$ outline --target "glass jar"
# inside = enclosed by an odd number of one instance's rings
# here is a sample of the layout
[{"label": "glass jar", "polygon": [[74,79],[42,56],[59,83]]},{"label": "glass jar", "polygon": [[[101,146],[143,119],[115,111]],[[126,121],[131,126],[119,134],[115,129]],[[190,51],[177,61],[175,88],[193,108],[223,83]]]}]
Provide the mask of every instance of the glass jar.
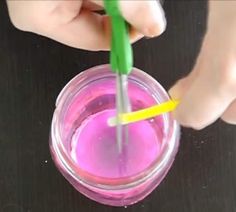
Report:
[{"label": "glass jar", "polygon": [[[115,206],[124,206],[136,203],[145,197],[158,186],[167,173],[173,162],[178,149],[180,131],[179,126],[173,118],[170,112],[151,119],[129,125],[129,139],[128,144],[123,144],[123,150],[121,154],[117,149],[115,130],[106,125],[106,120],[115,114],[115,96],[116,90],[115,79],[116,75],[111,71],[109,65],[101,65],[87,70],[74,77],[63,89],[57,99],[56,104],[56,108],[52,119],[50,145],[51,154],[54,161],[59,170],[70,183],[80,192],[91,199],[104,204]],[[134,68],[129,76],[128,83],[129,96],[133,111],[145,108],[169,100],[168,94],[156,80],[143,71]]]}]

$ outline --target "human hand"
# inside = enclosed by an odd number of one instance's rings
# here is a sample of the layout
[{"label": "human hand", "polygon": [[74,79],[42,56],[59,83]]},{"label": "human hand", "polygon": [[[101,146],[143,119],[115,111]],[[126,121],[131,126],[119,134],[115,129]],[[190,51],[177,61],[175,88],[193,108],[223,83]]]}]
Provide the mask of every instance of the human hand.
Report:
[{"label": "human hand", "polygon": [[[110,30],[109,17],[94,12],[97,10],[101,10],[103,7],[103,0],[72,0],[52,1],[39,0],[35,1],[23,0],[8,0],[8,5],[10,17],[14,25],[21,30],[33,32],[48,37],[65,44],[73,47],[90,50],[105,50],[109,49],[110,39]],[[137,40],[144,36],[152,37],[159,35],[164,31],[166,22],[165,21],[164,13],[160,4],[159,1],[148,1],[144,0],[140,1],[133,1],[119,0],[121,12],[124,17],[132,26],[130,33],[130,38],[132,42]]]},{"label": "human hand", "polygon": [[202,47],[194,68],[188,76],[178,81],[170,91],[170,95],[175,99],[180,99],[180,104],[177,108],[174,114],[176,119],[183,125],[197,129],[201,129],[212,123],[220,117],[225,121],[232,124],[236,124],[236,12],[236,2],[232,1],[209,1],[209,7],[208,28],[203,42]]}]

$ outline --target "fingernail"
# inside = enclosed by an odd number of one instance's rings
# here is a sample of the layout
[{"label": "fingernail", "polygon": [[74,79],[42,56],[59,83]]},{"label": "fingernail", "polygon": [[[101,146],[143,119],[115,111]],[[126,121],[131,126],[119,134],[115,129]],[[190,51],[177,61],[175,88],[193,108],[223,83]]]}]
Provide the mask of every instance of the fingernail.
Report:
[{"label": "fingernail", "polygon": [[154,37],[160,35],[158,34],[162,34],[161,33],[159,26],[155,25],[151,27],[150,27],[145,30],[145,35],[149,37]]},{"label": "fingernail", "polygon": [[145,35],[149,37],[153,37],[157,36],[161,34],[165,31],[166,26],[166,22],[164,18],[162,21],[154,22],[156,23],[152,25],[145,29]]},{"label": "fingernail", "polygon": [[146,35],[150,37],[154,37],[159,35],[163,33],[166,27],[166,24],[164,20],[162,21],[158,20],[153,22],[155,23],[146,28],[145,32],[145,36]]}]

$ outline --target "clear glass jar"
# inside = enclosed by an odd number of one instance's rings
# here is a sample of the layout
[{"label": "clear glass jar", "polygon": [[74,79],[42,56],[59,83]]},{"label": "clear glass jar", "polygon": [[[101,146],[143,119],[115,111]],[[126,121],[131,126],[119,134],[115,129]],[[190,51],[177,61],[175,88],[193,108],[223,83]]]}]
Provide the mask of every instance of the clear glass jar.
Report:
[{"label": "clear glass jar", "polygon": [[[126,159],[122,159],[121,171],[117,171],[116,163],[119,161],[115,148],[116,144],[116,136],[105,139],[107,135],[106,131],[99,132],[102,124],[98,120],[89,125],[89,119],[95,115],[111,109],[115,110],[115,75],[110,69],[109,65],[101,65],[87,70],[74,77],[64,88],[61,92],[56,102],[56,108],[53,117],[51,128],[50,148],[52,157],[59,170],[70,183],[80,192],[89,198],[101,203],[114,206],[124,206],[136,203],[145,197],[158,186],[167,173],[173,162],[178,149],[180,131],[179,126],[169,113],[164,114],[150,120],[146,120],[142,125],[135,125],[130,127],[130,134],[132,142],[128,145],[126,153]],[[139,110],[169,100],[168,94],[156,80],[143,71],[134,68],[129,77],[129,95],[133,110]],[[103,141],[99,140],[99,136],[102,136]],[[126,167],[124,172],[124,163]]]}]

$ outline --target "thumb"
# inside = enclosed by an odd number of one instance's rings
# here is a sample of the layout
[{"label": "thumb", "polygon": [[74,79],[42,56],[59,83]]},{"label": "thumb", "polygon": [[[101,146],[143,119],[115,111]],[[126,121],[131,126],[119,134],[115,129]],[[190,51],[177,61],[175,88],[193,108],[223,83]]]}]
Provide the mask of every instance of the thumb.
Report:
[{"label": "thumb", "polygon": [[193,83],[197,77],[199,73],[199,68],[196,66],[189,75],[179,80],[173,85],[169,91],[169,93],[173,100],[174,99],[182,99],[182,97],[186,94]]}]

